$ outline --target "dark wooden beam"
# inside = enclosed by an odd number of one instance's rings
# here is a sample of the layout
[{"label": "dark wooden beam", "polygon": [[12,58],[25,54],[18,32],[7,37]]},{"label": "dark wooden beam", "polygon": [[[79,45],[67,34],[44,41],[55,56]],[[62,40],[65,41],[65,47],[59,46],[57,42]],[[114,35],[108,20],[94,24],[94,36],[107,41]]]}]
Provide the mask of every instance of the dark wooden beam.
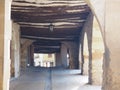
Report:
[{"label": "dark wooden beam", "polygon": [[29,39],[34,40],[45,40],[58,41],[78,41],[79,38],[78,37],[70,38],[52,38],[42,37],[30,36],[21,36],[21,38]]},{"label": "dark wooden beam", "polygon": [[79,17],[83,20],[86,19],[89,13],[90,12],[84,13],[74,13],[68,14],[54,15],[47,15],[41,16],[41,14],[36,13],[38,12],[31,14],[16,12],[12,12],[12,17],[11,17],[14,21],[19,22],[28,22],[37,23],[41,23],[39,22],[46,20],[47,18],[49,22],[47,23],[54,22],[54,20],[59,19],[67,19],[75,17]]},{"label": "dark wooden beam", "polygon": [[59,6],[63,5],[61,6],[68,5],[72,5],[70,4],[75,5],[73,4],[77,5],[76,4],[82,5],[86,4],[84,0],[73,0],[75,1],[71,0],[54,0],[56,1],[52,0],[46,0],[41,2],[35,1],[25,1],[17,0],[13,0],[13,3],[11,4],[17,5],[21,5],[22,4],[28,6],[39,6],[37,7],[41,6],[45,6],[43,7],[48,6],[57,6],[61,5]]},{"label": "dark wooden beam", "polygon": [[55,49],[59,49],[61,47],[59,46],[47,46],[49,45],[43,46],[38,45],[40,46],[36,45],[34,45],[35,48],[41,48],[44,49],[49,48],[53,49],[51,48]]},{"label": "dark wooden beam", "polygon": [[[83,22],[79,23],[73,23],[67,22],[69,23],[65,22],[58,22],[60,23],[55,23],[53,24],[54,30],[65,29],[71,29],[69,30],[73,29],[80,28],[82,27],[84,23]],[[45,29],[49,30],[50,26],[50,23],[46,24],[47,23],[39,23],[37,24],[33,23],[35,24],[30,23],[32,24],[26,23],[20,24],[21,27],[30,28],[30,27],[33,28],[38,28],[40,30],[44,30]]]},{"label": "dark wooden beam", "polygon": [[48,46],[46,47],[51,46],[56,46],[60,47],[61,46],[61,42],[60,41],[56,41],[46,40],[38,40],[32,43],[34,46],[46,46],[44,47]]},{"label": "dark wooden beam", "polygon": [[44,14],[49,14],[50,13],[54,14],[59,13],[65,13],[63,14],[70,12],[82,12],[80,13],[85,12],[89,12],[90,11],[90,7],[89,9],[88,5],[84,5],[70,6],[57,6],[53,7],[55,6],[51,7],[47,6],[49,7],[37,7],[33,6],[35,7],[31,6],[33,7],[27,6],[20,6],[12,5],[12,11],[19,12],[23,13],[21,12],[32,13],[30,14],[37,12]]},{"label": "dark wooden beam", "polygon": [[21,27],[21,35],[24,36],[34,36],[38,37],[36,36],[41,37],[49,37],[53,38],[54,37],[66,37],[75,36],[79,36],[81,31],[81,28],[76,28],[78,29],[74,28],[76,29],[53,29],[53,31],[52,33],[49,29],[45,29],[33,28],[27,27],[29,28],[23,27]]},{"label": "dark wooden beam", "polygon": [[75,37],[43,37],[33,36],[21,35],[21,38],[32,38],[30,39],[34,38],[32,39],[38,39],[43,40],[41,39],[48,40],[74,40]]},{"label": "dark wooden beam", "polygon": [[[69,23],[81,23],[81,22],[85,22],[86,21],[86,19],[83,19],[79,17],[64,18],[64,19],[54,19],[53,21],[52,19],[45,19],[45,20],[42,20],[38,22],[36,24],[38,23],[50,23],[50,22],[57,23],[59,22],[60,23],[60,22],[69,22]],[[22,21],[21,20],[18,20],[16,19],[16,21],[19,21],[17,23],[21,25],[24,25],[24,23],[28,23],[29,24],[30,22],[24,22],[24,20]],[[14,21],[15,21],[15,20]]]},{"label": "dark wooden beam", "polygon": [[42,48],[34,47],[34,53],[55,53],[60,52],[60,48]]}]

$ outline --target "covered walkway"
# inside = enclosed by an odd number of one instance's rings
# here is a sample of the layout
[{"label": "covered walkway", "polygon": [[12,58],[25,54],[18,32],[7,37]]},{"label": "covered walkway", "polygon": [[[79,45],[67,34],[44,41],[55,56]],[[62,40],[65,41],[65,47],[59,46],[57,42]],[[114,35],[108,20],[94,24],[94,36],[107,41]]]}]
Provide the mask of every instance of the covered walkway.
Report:
[{"label": "covered walkway", "polygon": [[33,67],[35,68],[30,67],[32,68],[28,68],[25,70],[23,70],[20,77],[16,79],[12,80],[11,81],[10,90],[101,90],[101,87],[99,86],[95,86],[87,85],[88,80],[86,79],[89,77],[85,76],[81,76],[80,74],[80,70],[73,70],[58,68],[43,68],[35,67],[37,68]]}]

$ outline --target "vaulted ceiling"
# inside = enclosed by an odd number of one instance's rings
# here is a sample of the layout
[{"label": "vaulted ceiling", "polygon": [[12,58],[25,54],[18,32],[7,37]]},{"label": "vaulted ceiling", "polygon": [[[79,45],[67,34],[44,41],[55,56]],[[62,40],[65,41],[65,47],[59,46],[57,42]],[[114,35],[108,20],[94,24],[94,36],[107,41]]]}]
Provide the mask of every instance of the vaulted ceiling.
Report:
[{"label": "vaulted ceiling", "polygon": [[[24,38],[40,40],[44,40],[49,41],[49,40],[60,41],[64,41],[62,40],[69,41],[75,41],[79,38],[81,30],[86,20],[89,13],[90,13],[90,9],[84,0],[13,0],[11,9],[12,7],[11,17],[13,21],[18,23],[21,27],[21,37]],[[53,27],[53,31],[50,31],[50,27],[51,23]]]}]

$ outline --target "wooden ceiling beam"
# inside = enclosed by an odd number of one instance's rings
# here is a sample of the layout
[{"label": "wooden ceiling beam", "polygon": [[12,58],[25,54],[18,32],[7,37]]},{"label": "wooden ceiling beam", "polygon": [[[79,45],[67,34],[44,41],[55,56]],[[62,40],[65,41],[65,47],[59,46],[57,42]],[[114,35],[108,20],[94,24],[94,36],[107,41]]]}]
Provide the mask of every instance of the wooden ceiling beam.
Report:
[{"label": "wooden ceiling beam", "polygon": [[42,46],[34,45],[35,48],[44,49],[60,49],[60,46]]},{"label": "wooden ceiling beam", "polygon": [[[74,23],[78,23],[85,22],[87,20],[85,18],[83,19],[79,17],[71,17],[71,18],[57,19],[52,20],[54,19],[47,19],[43,20],[43,19],[39,21],[37,19],[37,22],[33,21],[35,22],[31,22],[32,23],[37,23],[35,24],[42,23],[47,23],[47,24],[52,22],[53,23],[58,23],[65,22]],[[27,21],[27,22],[22,18],[15,18],[17,19],[12,19],[19,24],[21,24],[28,23],[29,25],[30,21],[32,20]]]},{"label": "wooden ceiling beam", "polygon": [[30,35],[32,36],[28,35],[21,35],[22,38],[33,38],[44,39],[48,40],[46,39],[50,40],[54,40],[65,39],[70,39],[71,40],[77,37],[79,37],[79,35],[67,36],[40,36]]},{"label": "wooden ceiling beam", "polygon": [[59,53],[61,51],[59,49],[55,50],[57,49],[52,50],[54,49],[47,50],[49,49],[44,50],[36,49],[35,48],[34,53],[43,53],[47,54],[51,53],[49,54],[54,53]]},{"label": "wooden ceiling beam", "polygon": [[[89,13],[90,12],[84,13],[77,13],[67,14],[55,15],[51,15],[39,16],[41,15],[37,14],[37,11],[35,15],[34,13],[32,14],[28,14],[17,12],[13,13],[15,12],[12,12],[12,17],[11,17],[14,21],[21,22],[27,22],[38,23],[42,21],[45,21],[47,18],[48,21],[54,22],[54,20],[59,19],[67,19],[76,17],[80,17],[81,20],[82,18],[82,20],[87,18],[87,17]],[[47,22],[49,23],[51,22]]]},{"label": "wooden ceiling beam", "polygon": [[[30,22],[35,23],[39,23],[43,22],[43,23],[47,22],[48,23],[52,23],[56,22],[56,19],[60,19],[58,20],[63,19],[68,19],[74,17],[79,17],[79,15],[72,16],[60,16],[54,17],[54,16],[50,18],[49,16],[47,20],[44,18],[47,18],[47,16],[42,18],[43,17],[32,17],[30,16],[28,17],[17,15],[14,16],[13,14],[12,18],[14,18],[13,21],[18,22],[27,22],[25,23],[29,22],[28,23]],[[79,20],[83,20],[84,19],[85,20],[87,18],[88,14],[84,14],[83,16],[80,15],[81,16]],[[20,17],[19,18],[19,16],[20,16]],[[30,17],[32,18],[29,18]]]},{"label": "wooden ceiling beam", "polygon": [[51,24],[48,22],[59,23],[63,22],[70,23],[83,23],[87,20],[86,19],[82,19],[79,17],[75,17],[71,18],[59,19],[50,20],[46,19],[42,21],[41,19],[39,22],[39,23],[25,22],[16,22],[21,25],[24,25],[29,24],[27,25],[31,24],[30,25],[34,24],[34,25],[42,23],[40,24],[44,24],[44,23],[48,25],[49,24]]},{"label": "wooden ceiling beam", "polygon": [[72,1],[70,0],[71,1],[66,0],[68,1],[65,1],[61,0],[63,1],[59,0],[58,1],[56,0],[57,1],[50,0],[52,1],[48,0],[43,1],[45,0],[40,1],[42,0],[33,0],[35,1],[31,0],[33,1],[29,0],[30,1],[26,0],[23,1],[19,0],[14,0],[12,3],[12,5],[15,5],[20,6],[18,5],[23,6],[38,6],[36,7],[42,6],[43,7],[50,6],[54,7],[52,6],[63,6],[68,5],[66,6],[70,5],[74,6],[72,5],[82,5],[86,4],[84,0],[80,1],[82,0],[75,1],[77,0]]},{"label": "wooden ceiling beam", "polygon": [[38,40],[32,43],[34,46],[59,46],[60,47],[61,46],[61,42],[60,41],[56,41],[46,40]]},{"label": "wooden ceiling beam", "polygon": [[[55,23],[53,24],[54,30],[63,29],[73,29],[82,27],[84,23],[83,22],[81,23],[63,23],[62,25],[62,21],[61,23],[57,23],[59,24]],[[29,27],[34,28],[38,28],[40,30],[48,29],[48,31],[50,27],[50,23],[47,25],[43,23],[42,25],[38,24],[39,25],[35,24],[36,25],[30,24],[20,24],[21,28],[22,27],[28,28],[26,27],[31,28]]]},{"label": "wooden ceiling beam", "polygon": [[[54,18],[59,16],[60,17],[62,17],[62,19],[65,18],[67,18],[68,15],[68,18],[71,17],[69,18],[74,17],[83,17],[85,15],[89,14],[89,11],[85,12],[87,11],[79,12],[72,12],[60,13],[62,12],[58,13],[49,13],[47,14],[39,12],[34,12],[36,13],[30,12],[32,13],[28,12],[22,12],[22,13],[18,11],[13,11],[10,13],[14,16],[15,15],[19,15],[27,17],[30,16],[35,17],[44,18],[48,16],[50,16],[47,18],[51,18],[51,16],[54,20]],[[57,18],[59,19],[61,18]],[[54,17],[53,18],[53,16],[54,16]]]},{"label": "wooden ceiling beam", "polygon": [[33,13],[38,12],[46,14],[51,13],[66,13],[70,11],[71,11],[71,12],[76,10],[76,12],[86,12],[90,11],[90,7],[89,9],[88,5],[84,5],[72,6],[63,6],[49,7],[35,7],[21,6],[12,5],[11,9],[12,7],[12,11],[20,12],[24,12]]},{"label": "wooden ceiling beam", "polygon": [[[81,17],[71,17],[69,18],[65,18],[61,19],[63,18],[58,19],[54,19],[54,22],[67,22],[76,20],[77,22],[77,20],[81,22],[85,20],[86,19],[81,19]],[[50,23],[48,21],[50,20],[47,19],[40,22],[41,23]],[[24,22],[19,22],[22,23],[26,23]],[[27,23],[29,24],[28,21]],[[32,22],[31,21],[31,23],[32,23]]]},{"label": "wooden ceiling beam", "polygon": [[32,36],[23,36],[22,34],[21,38],[29,39],[34,40],[45,40],[58,41],[76,41],[80,38],[77,37],[71,38],[52,38],[48,37],[50,38],[46,37],[42,37]]},{"label": "wooden ceiling beam", "polygon": [[80,34],[81,30],[81,28],[75,29],[57,29],[59,30],[54,29],[52,33],[49,29],[45,29],[39,30],[41,29],[29,28],[31,27],[27,28],[22,28],[21,31],[21,35],[25,35],[36,36],[49,37],[61,37],[61,36],[65,37],[74,36],[78,36]]},{"label": "wooden ceiling beam", "polygon": [[55,53],[60,52],[60,48],[44,48],[34,47],[34,53]]}]

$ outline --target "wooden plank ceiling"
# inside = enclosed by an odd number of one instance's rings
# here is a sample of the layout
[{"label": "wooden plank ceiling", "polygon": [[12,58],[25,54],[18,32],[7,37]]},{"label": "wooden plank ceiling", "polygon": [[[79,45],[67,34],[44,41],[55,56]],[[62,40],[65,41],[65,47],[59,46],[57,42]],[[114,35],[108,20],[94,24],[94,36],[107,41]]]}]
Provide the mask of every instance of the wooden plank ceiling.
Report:
[{"label": "wooden plank ceiling", "polygon": [[[90,9],[86,3],[85,4],[84,0],[13,0],[11,8],[12,8],[11,17],[13,21],[18,23],[21,27],[21,37],[24,38],[40,40],[44,40],[48,41],[50,40],[54,40],[59,42],[64,40],[67,41],[76,41],[78,38],[80,34],[80,32],[85,22],[90,11]],[[50,24],[54,25],[53,26],[53,31],[50,31]]]}]

